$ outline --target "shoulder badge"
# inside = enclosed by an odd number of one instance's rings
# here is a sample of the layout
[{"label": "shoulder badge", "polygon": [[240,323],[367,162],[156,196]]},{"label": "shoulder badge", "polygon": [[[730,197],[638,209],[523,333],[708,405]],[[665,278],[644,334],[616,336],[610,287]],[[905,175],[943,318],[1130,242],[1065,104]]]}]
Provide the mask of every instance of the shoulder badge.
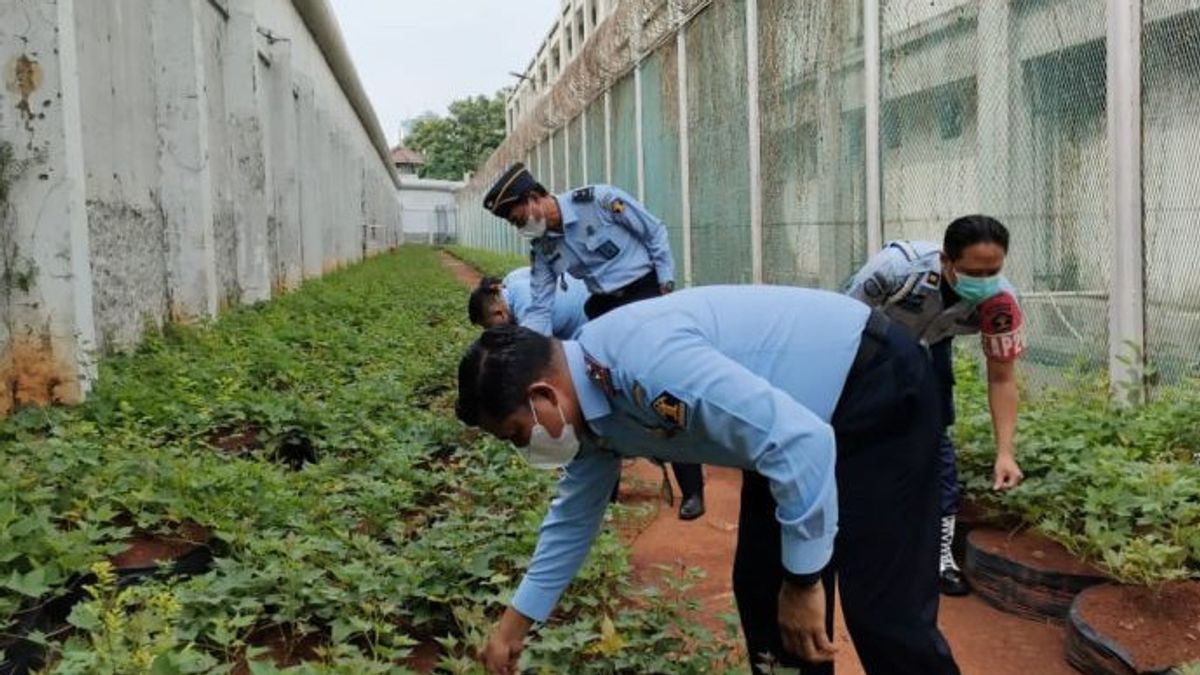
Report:
[{"label": "shoulder badge", "polygon": [[593,187],[590,186],[577,189],[572,193],[572,202],[591,202],[594,198],[594,191]]},{"label": "shoulder badge", "polygon": [[610,368],[605,367],[589,355],[585,354],[585,360],[587,373],[588,377],[600,387],[608,397],[613,397],[615,394]]},{"label": "shoulder badge", "polygon": [[613,213],[618,215],[623,213],[626,207],[626,206],[623,200],[619,198],[614,198],[609,204],[609,210]]},{"label": "shoulder badge", "polygon": [[669,392],[664,391],[652,401],[651,407],[656,414],[666,422],[677,428],[686,428],[689,414],[687,404]]}]

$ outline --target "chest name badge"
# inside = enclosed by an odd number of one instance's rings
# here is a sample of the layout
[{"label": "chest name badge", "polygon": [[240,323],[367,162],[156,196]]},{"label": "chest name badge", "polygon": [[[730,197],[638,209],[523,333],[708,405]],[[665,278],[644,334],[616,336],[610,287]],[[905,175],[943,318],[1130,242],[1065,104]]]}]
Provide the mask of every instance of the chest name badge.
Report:
[{"label": "chest name badge", "polygon": [[610,260],[616,257],[621,250],[610,240],[607,240],[596,249],[597,253],[604,257],[606,259]]}]

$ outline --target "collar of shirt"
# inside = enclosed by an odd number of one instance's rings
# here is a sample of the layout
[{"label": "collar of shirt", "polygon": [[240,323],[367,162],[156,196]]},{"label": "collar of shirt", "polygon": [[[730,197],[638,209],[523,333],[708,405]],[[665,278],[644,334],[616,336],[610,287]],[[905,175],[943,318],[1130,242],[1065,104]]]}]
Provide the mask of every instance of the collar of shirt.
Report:
[{"label": "collar of shirt", "polygon": [[562,341],[562,346],[583,417],[588,422],[589,430],[594,434],[598,434],[592,422],[611,414],[612,410],[609,400],[598,384],[589,377],[586,359],[581,345],[575,341]]},{"label": "collar of shirt", "polygon": [[579,216],[574,204],[570,195],[560,195],[555,197],[560,213],[563,232],[565,232],[568,225],[575,223],[579,220]]}]

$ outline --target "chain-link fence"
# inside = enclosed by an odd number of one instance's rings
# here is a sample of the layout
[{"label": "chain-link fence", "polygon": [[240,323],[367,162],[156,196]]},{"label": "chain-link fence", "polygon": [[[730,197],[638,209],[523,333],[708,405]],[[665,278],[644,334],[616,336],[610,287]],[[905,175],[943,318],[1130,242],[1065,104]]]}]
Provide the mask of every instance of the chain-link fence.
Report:
[{"label": "chain-link fence", "polygon": [[[625,0],[601,26],[561,77],[460,195],[463,243],[516,252],[527,250],[507,226],[478,207],[491,181],[511,160],[528,158],[536,174],[563,190],[588,182],[611,182],[642,198],[667,223],[681,279],[697,284],[756,281],[836,288],[873,252],[868,242],[903,238],[939,241],[946,225],[961,214],[986,213],[1003,221],[1013,234],[1006,274],[1018,288],[1027,314],[1030,364],[1056,367],[1080,361],[1103,367],[1131,341],[1168,380],[1200,371],[1200,228],[1193,226],[1200,209],[1195,177],[1200,149],[1200,0],[1141,0],[1140,44],[1142,133],[1118,128],[1109,106],[1113,65],[1111,2],[1100,0]],[[1135,321],[1113,309],[1114,260],[1131,261],[1146,286],[1135,293]],[[1137,223],[1113,217],[1114,173],[1138,175],[1143,214]],[[1131,139],[1141,150],[1140,166],[1113,165],[1112,137]],[[1136,229],[1145,252],[1116,245],[1118,228]],[[878,37],[878,50],[865,53],[869,29]],[[1143,326],[1133,333],[1110,326]]]}]

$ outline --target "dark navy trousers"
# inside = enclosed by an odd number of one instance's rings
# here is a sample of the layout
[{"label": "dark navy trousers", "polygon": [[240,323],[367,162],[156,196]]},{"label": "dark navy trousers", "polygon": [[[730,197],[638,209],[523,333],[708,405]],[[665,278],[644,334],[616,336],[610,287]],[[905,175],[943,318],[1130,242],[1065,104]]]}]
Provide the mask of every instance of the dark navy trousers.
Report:
[{"label": "dark navy trousers", "polygon": [[[835,585],[850,634],[867,674],[953,675],[959,672],[948,646],[937,626],[938,600],[939,508],[937,439],[944,426],[937,404],[939,397],[931,363],[923,348],[896,326],[891,326],[879,337],[864,336],[864,349],[870,340],[877,341],[875,355],[852,370],[831,421],[837,442],[836,482],[838,487],[839,527],[832,559],[823,576],[827,603],[827,631],[831,637]],[[767,479],[754,472],[744,472],[737,548],[733,573],[734,591],[754,673],[770,673],[764,662],[799,669],[805,675],[833,673],[833,666],[804,664],[784,651],[778,621],[778,596],[782,581],[780,529]]]},{"label": "dark navy trousers", "polygon": [[954,385],[952,338],[948,337],[932,345],[930,349],[933,370],[940,397],[944,425],[938,441],[938,457],[940,481],[940,516],[957,515],[959,509],[960,489],[956,463],[956,449],[949,435],[949,427],[954,424],[955,414],[953,393]]}]

